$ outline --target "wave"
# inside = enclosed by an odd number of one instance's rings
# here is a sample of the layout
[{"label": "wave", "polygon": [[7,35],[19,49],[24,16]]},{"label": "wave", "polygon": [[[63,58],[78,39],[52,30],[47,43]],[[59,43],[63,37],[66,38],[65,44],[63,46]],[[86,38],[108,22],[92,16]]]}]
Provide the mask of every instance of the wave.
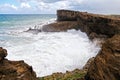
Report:
[{"label": "wave", "polygon": [[[34,71],[38,74],[36,75],[40,77],[44,76],[49,75],[56,72],[61,72],[70,71],[77,68],[82,68],[89,58],[96,56],[96,55],[100,49],[100,46],[96,45],[96,42],[94,43],[90,41],[89,40],[86,34],[80,31],[73,30],[69,30],[66,32],[41,32],[37,34],[35,34],[26,32],[24,32],[30,28],[35,29],[39,29],[44,25],[54,22],[55,22],[56,18],[51,17],[43,18],[47,16],[46,15],[40,19],[41,16],[31,16],[33,18],[29,18],[30,16],[23,16],[21,20],[21,16],[18,15],[13,18],[16,18],[11,20],[12,17],[9,16],[10,24],[13,24],[11,25],[3,25],[0,32],[0,46],[1,46],[7,49],[9,54],[8,54],[7,58],[11,60],[23,60],[30,65],[33,66]],[[17,19],[19,18],[18,22],[14,20],[18,20]],[[39,17],[38,18],[38,19],[35,18]],[[14,24],[12,23],[15,22]]]},{"label": "wave", "polygon": [[73,30],[69,30],[66,32],[43,32],[36,34],[28,33],[24,32],[16,35],[18,38],[7,43],[6,45],[10,45],[6,47],[8,50],[9,56],[8,54],[8,59],[13,60],[23,60],[29,64],[30,65],[32,65],[34,70],[37,74],[37,76],[41,77],[44,76],[49,75],[56,72],[65,72],[66,70],[70,71],[77,68],[82,68],[89,58],[93,57],[97,54],[100,49],[100,47],[94,43],[90,42],[86,34],[80,31]]}]

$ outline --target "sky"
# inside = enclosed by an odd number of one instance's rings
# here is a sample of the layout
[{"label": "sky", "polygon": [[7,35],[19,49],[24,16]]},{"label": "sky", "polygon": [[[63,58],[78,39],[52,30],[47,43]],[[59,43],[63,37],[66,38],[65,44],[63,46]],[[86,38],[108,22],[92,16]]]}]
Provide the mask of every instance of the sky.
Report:
[{"label": "sky", "polygon": [[56,10],[61,9],[74,10],[79,11],[83,11],[92,13],[105,14],[120,14],[120,0],[0,0],[0,14],[56,14]]}]

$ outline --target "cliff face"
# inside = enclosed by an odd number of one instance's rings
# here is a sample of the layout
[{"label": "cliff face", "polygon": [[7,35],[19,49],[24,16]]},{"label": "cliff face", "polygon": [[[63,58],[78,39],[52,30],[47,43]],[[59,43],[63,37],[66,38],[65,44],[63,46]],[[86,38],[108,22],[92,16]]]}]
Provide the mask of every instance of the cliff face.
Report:
[{"label": "cliff face", "polygon": [[102,15],[92,14],[85,12],[72,11],[66,10],[58,10],[57,13],[57,17],[58,23],[61,21],[77,21],[77,25],[75,28],[73,25],[73,29],[80,29],[82,31],[87,33],[88,35],[89,36],[93,34],[94,33],[96,33],[96,35],[104,35],[108,37],[111,37],[115,34],[120,34],[120,20],[119,18],[115,18],[108,16]]},{"label": "cliff face", "polygon": [[77,11],[64,10],[57,10],[57,20],[60,21],[77,21],[78,16],[79,12]]},{"label": "cliff face", "polygon": [[11,61],[5,58],[7,55],[7,51],[1,47],[0,48],[0,80],[37,80],[36,75],[31,66],[30,66],[25,63],[23,62],[25,61]]},{"label": "cliff face", "polygon": [[93,62],[91,63],[87,74],[85,78],[87,79],[85,80],[119,80],[120,78],[120,35],[115,35],[115,36],[110,39],[109,39],[103,44],[102,49],[95,58]]},{"label": "cliff face", "polygon": [[102,15],[92,14],[85,12],[72,11],[68,10],[58,10],[57,13],[57,22],[47,25],[43,26],[42,31],[53,32],[58,31],[65,31],[69,29],[74,29],[78,30],[80,29],[82,31],[87,33],[87,34],[91,39],[95,37],[101,37],[99,38],[104,37],[102,38],[110,37],[114,36],[116,34],[120,34],[120,19],[118,18],[117,18],[110,16]]}]

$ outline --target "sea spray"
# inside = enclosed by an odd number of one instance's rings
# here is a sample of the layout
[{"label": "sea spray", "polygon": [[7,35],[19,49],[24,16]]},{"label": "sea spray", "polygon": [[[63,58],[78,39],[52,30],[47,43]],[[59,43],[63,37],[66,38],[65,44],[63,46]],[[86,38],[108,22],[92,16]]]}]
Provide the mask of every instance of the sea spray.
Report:
[{"label": "sea spray", "polygon": [[49,75],[56,72],[65,72],[66,70],[70,71],[75,69],[77,68],[81,69],[85,64],[89,58],[93,57],[97,54],[100,49],[100,47],[94,43],[91,42],[88,38],[86,34],[80,31],[73,30],[69,30],[66,32],[43,32],[36,34],[29,33],[25,32],[14,35],[22,39],[15,39],[14,41],[8,42],[9,44],[9,46],[7,47],[9,55],[8,54],[8,59],[13,60],[23,60],[33,67],[33,68],[37,74],[37,76],[41,77],[44,76]]},{"label": "sea spray", "polygon": [[27,30],[31,27],[31,28],[40,29],[42,25],[45,25],[55,21],[56,20],[56,16],[54,15],[49,15],[51,14],[46,15],[42,14],[38,15],[14,15],[16,14],[12,15],[8,14],[10,15],[0,15],[0,45],[8,50],[8,59],[13,60],[23,60],[27,63],[32,66],[34,70],[37,74],[37,76],[41,77],[44,76],[49,75],[56,72],[64,72],[67,70],[71,71],[72,70],[78,68],[82,68],[89,58],[90,58],[96,55],[100,49],[99,45],[97,45],[89,40],[86,34],[80,31],[73,30],[69,30],[66,32],[41,32],[37,34],[30,33],[28,32],[24,32]]}]

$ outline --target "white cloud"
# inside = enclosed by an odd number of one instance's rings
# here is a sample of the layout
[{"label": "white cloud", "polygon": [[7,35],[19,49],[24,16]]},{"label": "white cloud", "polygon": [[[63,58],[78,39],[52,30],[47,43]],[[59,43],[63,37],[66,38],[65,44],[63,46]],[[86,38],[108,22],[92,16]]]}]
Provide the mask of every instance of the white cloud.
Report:
[{"label": "white cloud", "polygon": [[[64,1],[64,0],[41,0],[42,1],[46,3],[54,3],[54,2]],[[40,1],[40,0],[39,0]]]},{"label": "white cloud", "polygon": [[[95,13],[104,13],[117,14],[115,13],[120,14],[120,0],[16,0],[19,1],[20,5],[14,6],[16,5],[5,4],[1,6],[5,8],[2,8],[2,9],[6,9],[6,11],[10,9],[11,10],[17,10],[18,12],[20,11],[21,13],[24,12],[22,13],[26,12],[27,14],[27,12],[31,13],[29,12],[34,13],[32,12],[39,13],[54,13],[57,11],[55,10],[62,9],[69,9],[81,11],[85,11]],[[0,9],[1,11],[1,8]]]},{"label": "white cloud", "polygon": [[27,3],[23,3],[25,2],[21,3],[21,8],[30,8],[31,6]]},{"label": "white cloud", "polygon": [[8,6],[16,10],[19,9],[17,7],[13,5],[10,5]]},{"label": "white cloud", "polygon": [[4,10],[9,9],[18,10],[18,9],[15,5],[7,4],[2,4],[4,5],[0,5],[0,9],[6,9]]},{"label": "white cloud", "polygon": [[120,14],[120,0],[90,0],[92,1],[88,0],[83,0],[81,4],[73,7],[79,10],[82,10],[95,13],[102,13],[109,14],[107,13],[112,14]]},{"label": "white cloud", "polygon": [[45,13],[56,13],[56,10],[61,9],[70,9],[69,2],[67,1],[57,1],[59,2],[49,3],[41,2],[37,2],[37,5],[36,6],[37,10]]},{"label": "white cloud", "polygon": [[61,1],[65,1],[63,0],[17,0],[22,3],[23,2],[28,2],[32,1],[41,2],[48,3],[52,3]]},{"label": "white cloud", "polygon": [[[30,7],[35,7],[37,12],[38,9],[40,12],[55,13],[57,9],[69,9],[82,11],[86,11],[96,13],[120,13],[120,5],[119,7],[120,3],[120,0],[18,0],[22,3],[30,3],[35,5]],[[28,5],[27,7],[29,7]]]}]

